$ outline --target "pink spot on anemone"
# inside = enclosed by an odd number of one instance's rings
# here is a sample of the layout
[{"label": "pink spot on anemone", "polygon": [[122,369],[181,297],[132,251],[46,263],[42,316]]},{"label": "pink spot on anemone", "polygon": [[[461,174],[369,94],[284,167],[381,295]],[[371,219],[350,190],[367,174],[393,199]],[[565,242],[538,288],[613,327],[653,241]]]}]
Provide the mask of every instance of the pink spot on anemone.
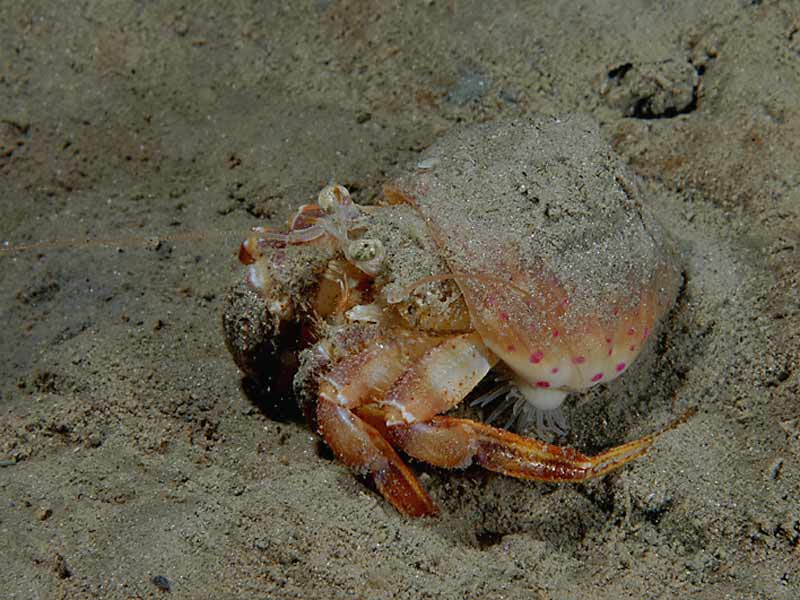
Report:
[{"label": "pink spot on anemone", "polygon": [[591,379],[592,382],[596,382],[601,380],[603,377],[603,373],[596,373]]},{"label": "pink spot on anemone", "polygon": [[572,360],[574,364],[582,364],[586,362],[586,358],[583,356],[574,356]]},{"label": "pink spot on anemone", "polygon": [[529,359],[531,363],[536,364],[540,363],[543,358],[544,354],[542,351],[535,351],[530,355],[530,359]]},{"label": "pink spot on anemone", "polygon": [[554,374],[558,373],[559,369],[558,367],[554,367],[551,369],[551,373]]},{"label": "pink spot on anemone", "polygon": [[616,365],[616,371],[618,372],[622,372],[626,367],[626,363],[622,362],[621,362]]},{"label": "pink spot on anemone", "polygon": [[540,388],[549,388],[551,384],[547,381],[541,380],[536,382],[536,386]]}]

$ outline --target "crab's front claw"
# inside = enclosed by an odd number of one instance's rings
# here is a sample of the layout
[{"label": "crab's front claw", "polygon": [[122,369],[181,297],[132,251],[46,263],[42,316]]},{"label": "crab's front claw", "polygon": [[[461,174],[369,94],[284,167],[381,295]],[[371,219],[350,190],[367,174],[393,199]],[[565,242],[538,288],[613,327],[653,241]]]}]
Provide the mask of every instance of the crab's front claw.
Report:
[{"label": "crab's front claw", "polygon": [[[297,368],[297,355],[309,342],[310,322],[305,295],[318,287],[319,276],[332,256],[334,250],[317,235],[312,242],[287,245],[286,238],[297,232],[277,233],[265,228],[254,228],[254,234],[245,240],[240,247],[239,259],[246,267],[246,278],[231,289],[226,298],[223,313],[223,328],[226,345],[240,369],[248,376],[281,392],[291,391],[291,378]],[[312,227],[305,227],[300,233],[309,232]]]},{"label": "crab's front claw", "polygon": [[226,345],[237,365],[244,374],[263,385],[279,395],[288,395],[291,390],[292,378],[297,366],[298,341],[300,337],[299,325],[293,321],[282,318],[268,299],[244,281],[232,287],[226,297],[223,313],[223,331]]}]

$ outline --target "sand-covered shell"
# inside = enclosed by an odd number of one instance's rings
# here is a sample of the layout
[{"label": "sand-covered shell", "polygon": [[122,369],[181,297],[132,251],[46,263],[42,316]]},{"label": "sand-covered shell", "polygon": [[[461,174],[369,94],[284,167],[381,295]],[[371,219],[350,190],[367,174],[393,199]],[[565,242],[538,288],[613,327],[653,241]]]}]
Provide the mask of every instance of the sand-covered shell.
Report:
[{"label": "sand-covered shell", "polygon": [[657,323],[673,303],[681,280],[678,264],[666,234],[646,208],[634,177],[603,139],[594,121],[583,115],[485,124],[451,132],[421,156],[414,172],[397,182],[397,189],[416,204],[467,302],[473,326],[481,334],[485,343],[512,369],[521,385],[541,391],[558,390],[558,397],[610,380],[624,372],[638,354]]}]

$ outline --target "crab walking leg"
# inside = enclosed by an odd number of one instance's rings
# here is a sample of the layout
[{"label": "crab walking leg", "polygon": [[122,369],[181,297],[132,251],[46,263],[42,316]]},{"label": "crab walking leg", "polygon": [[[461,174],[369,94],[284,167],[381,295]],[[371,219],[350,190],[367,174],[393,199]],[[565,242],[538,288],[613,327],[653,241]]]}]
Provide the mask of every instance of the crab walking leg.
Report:
[{"label": "crab walking leg", "polygon": [[321,381],[318,396],[316,414],[319,433],[340,461],[358,474],[370,479],[384,498],[403,514],[416,517],[436,514],[436,506],[402,460],[376,429],[363,421],[352,410],[376,395],[382,395],[413,361],[430,348],[441,342],[441,338],[415,335],[405,331],[397,331],[373,340],[362,350],[337,362]]},{"label": "crab walking leg", "polygon": [[480,382],[497,362],[498,358],[482,343],[479,333],[452,336],[430,349],[407,369],[378,403],[382,408],[385,421],[390,426],[425,421],[454,407]]},{"label": "crab walking leg", "polygon": [[317,420],[320,433],[339,459],[354,471],[373,480],[381,494],[402,513],[411,516],[431,515],[437,513],[433,502],[382,434],[384,421],[380,420],[377,428],[365,422],[352,410],[375,398],[386,407],[382,417],[402,423],[413,422],[418,418],[427,419],[457,403],[482,379],[497,360],[475,334],[458,335],[451,338],[422,337],[397,331],[397,335],[383,337],[374,341],[358,354],[341,360],[321,382],[317,407]]},{"label": "crab walking leg", "polygon": [[395,451],[377,430],[362,420],[348,409],[324,398],[320,398],[317,407],[317,419],[320,433],[339,459],[359,475],[368,477],[373,481],[381,495],[389,501],[399,512],[412,517],[430,516],[437,514],[436,506],[410,470],[403,462]]},{"label": "crab walking leg", "polygon": [[463,468],[474,462],[487,469],[517,478],[553,482],[578,482],[605,474],[644,454],[651,445],[657,434],[649,435],[613,448],[593,457],[587,456],[573,449],[552,445],[469,420],[439,416],[425,423],[387,427],[384,436],[393,444],[411,456],[434,465],[447,468]]},{"label": "crab walking leg", "polygon": [[417,358],[441,342],[442,338],[417,334],[404,330],[393,330],[384,335],[372,340],[366,347],[357,353],[339,360],[321,380],[318,396],[349,408],[354,408],[369,400],[374,395],[383,395]]}]

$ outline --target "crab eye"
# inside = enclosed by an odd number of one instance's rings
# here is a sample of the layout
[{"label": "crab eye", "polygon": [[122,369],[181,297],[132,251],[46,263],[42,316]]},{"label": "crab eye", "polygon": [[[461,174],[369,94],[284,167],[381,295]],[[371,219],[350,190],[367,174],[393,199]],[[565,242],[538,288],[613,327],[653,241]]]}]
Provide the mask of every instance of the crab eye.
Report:
[{"label": "crab eye", "polygon": [[385,250],[381,241],[373,238],[363,238],[348,243],[345,249],[345,255],[346,259],[367,275],[374,277],[381,270],[385,256]]},{"label": "crab eye", "polygon": [[351,203],[349,191],[343,186],[338,184],[333,184],[325,187],[319,192],[317,204],[324,211],[328,213],[334,212],[338,206],[343,206]]}]

